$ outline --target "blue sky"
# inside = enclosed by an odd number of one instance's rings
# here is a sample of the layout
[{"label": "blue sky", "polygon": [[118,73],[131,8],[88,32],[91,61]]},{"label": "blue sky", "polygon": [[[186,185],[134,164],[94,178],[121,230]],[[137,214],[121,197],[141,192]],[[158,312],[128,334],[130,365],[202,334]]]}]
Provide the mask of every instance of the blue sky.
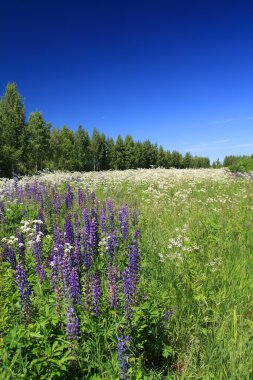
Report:
[{"label": "blue sky", "polygon": [[149,139],[171,150],[176,149],[184,153],[188,150],[193,154],[210,156],[211,160],[218,158],[222,159],[227,154],[253,154],[253,5],[252,1],[180,0],[135,0],[32,1],[11,1],[1,3],[0,24],[0,93],[3,93],[8,81],[16,81],[25,102],[27,113],[37,109],[42,111],[46,120],[59,127],[65,124],[74,130],[81,124],[91,132],[94,127],[114,138],[120,133],[124,137],[129,133],[137,140]]}]

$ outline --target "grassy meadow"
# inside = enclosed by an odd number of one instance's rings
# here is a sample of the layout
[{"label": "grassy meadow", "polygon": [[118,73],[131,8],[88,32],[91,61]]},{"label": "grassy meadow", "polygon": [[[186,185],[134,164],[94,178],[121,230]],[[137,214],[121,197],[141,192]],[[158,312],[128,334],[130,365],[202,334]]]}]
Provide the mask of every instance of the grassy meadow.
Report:
[{"label": "grassy meadow", "polygon": [[102,379],[156,379],[253,380],[253,182],[250,176],[235,177],[224,169],[145,169],[137,170],[79,173],[58,172],[12,180],[0,179],[0,379]]}]

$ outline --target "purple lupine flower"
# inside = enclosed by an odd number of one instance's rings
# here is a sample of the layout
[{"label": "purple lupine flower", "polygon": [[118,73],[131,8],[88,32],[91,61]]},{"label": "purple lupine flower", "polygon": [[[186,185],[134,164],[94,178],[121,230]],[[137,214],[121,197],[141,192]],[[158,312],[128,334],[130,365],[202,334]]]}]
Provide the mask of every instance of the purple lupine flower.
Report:
[{"label": "purple lupine flower", "polygon": [[41,281],[44,281],[46,277],[42,264],[42,233],[40,230],[40,223],[36,222],[35,224],[36,234],[35,239],[33,243],[34,252],[35,262],[35,270]]},{"label": "purple lupine flower", "polygon": [[169,322],[171,317],[174,315],[175,311],[179,309],[179,307],[178,306],[174,307],[171,311],[170,309],[166,310],[165,315],[164,313],[164,317],[163,319],[165,323],[168,323]]},{"label": "purple lupine flower", "polygon": [[53,209],[56,214],[59,215],[60,211],[60,198],[57,192],[54,194],[53,203],[52,201],[53,207]]},{"label": "purple lupine flower", "polygon": [[80,338],[79,335],[79,323],[78,318],[73,307],[68,307],[67,312],[67,333],[68,339],[73,340],[77,340]]},{"label": "purple lupine flower", "polygon": [[106,208],[106,204],[104,201],[102,208],[100,219],[100,228],[103,235],[106,235],[107,229],[107,219]]},{"label": "purple lupine flower", "polygon": [[74,245],[74,234],[73,227],[71,219],[71,215],[69,214],[67,214],[65,222],[65,243],[69,243],[70,245]]},{"label": "purple lupine flower", "polygon": [[40,231],[44,234],[42,235],[46,234],[46,228],[44,214],[43,209],[40,208],[38,215],[38,220],[42,221],[43,222],[40,226]]},{"label": "purple lupine flower", "polygon": [[91,211],[91,219],[96,219],[97,221],[97,215],[96,211],[92,206]]},{"label": "purple lupine flower", "polygon": [[10,246],[12,245],[8,246],[7,251],[8,260],[12,269],[16,269],[16,257],[15,252],[12,246]]},{"label": "purple lupine flower", "polygon": [[25,321],[28,323],[30,319],[31,315],[31,303],[30,296],[31,292],[26,273],[25,269],[20,265],[18,264],[16,268],[16,277],[19,290],[20,294],[22,309]]},{"label": "purple lupine flower", "polygon": [[128,206],[126,205],[122,207],[119,212],[119,223],[122,234],[123,240],[127,240],[128,238],[129,223],[128,220]]},{"label": "purple lupine flower", "polygon": [[94,191],[93,189],[90,195],[91,204],[94,205],[95,204],[96,196]]},{"label": "purple lupine flower", "polygon": [[0,220],[2,216],[3,218],[4,212],[4,205],[2,201],[0,201]]},{"label": "purple lupine flower", "polygon": [[85,240],[88,240],[90,232],[90,228],[89,213],[87,208],[85,208],[83,212],[83,217],[84,225],[83,232],[83,236]]},{"label": "purple lupine flower", "polygon": [[23,235],[24,234],[20,233],[18,235],[18,249],[19,257],[19,261],[24,267],[25,265],[25,247]]},{"label": "purple lupine flower", "polygon": [[119,246],[119,238],[117,234],[117,231],[113,231],[107,238],[106,247],[107,255],[109,264],[110,263],[112,262],[114,258],[116,253],[117,253]]},{"label": "purple lupine flower", "polygon": [[107,268],[107,273],[108,291],[110,304],[111,308],[117,309],[116,308],[118,307],[119,303],[118,293],[117,278],[117,272],[115,268],[111,266]]},{"label": "purple lupine flower", "polygon": [[119,378],[122,380],[126,380],[130,379],[128,372],[129,367],[128,355],[129,357],[129,344],[130,340],[128,335],[124,336],[119,336],[118,339],[118,352],[119,372]]},{"label": "purple lupine flower", "polygon": [[96,316],[98,316],[100,312],[100,308],[99,303],[100,299],[102,296],[101,279],[99,270],[98,272],[97,270],[92,279],[92,287],[93,297],[94,311]]},{"label": "purple lupine flower", "polygon": [[64,289],[64,293],[66,298],[69,298],[70,288],[70,279],[72,267],[71,259],[70,250],[69,248],[65,248],[65,251],[62,259],[62,263],[61,267],[63,279]]},{"label": "purple lupine flower", "polygon": [[75,221],[75,235],[74,244],[75,248],[72,260],[73,261],[73,265],[78,267],[80,263],[81,255],[81,247],[80,243],[81,237],[80,224],[77,213],[75,211],[74,215]]},{"label": "purple lupine flower", "polygon": [[70,295],[72,300],[74,304],[80,303],[80,298],[81,294],[80,287],[79,279],[77,267],[73,267],[70,274]]},{"label": "purple lupine flower", "polygon": [[92,252],[90,240],[90,225],[88,209],[86,207],[83,212],[83,217],[84,225],[82,233],[83,256],[84,264],[85,268],[88,270],[90,270],[92,263]]},{"label": "purple lupine flower", "polygon": [[17,194],[18,186],[18,175],[15,173],[13,173],[14,187],[16,195]]},{"label": "purple lupine flower", "polygon": [[52,268],[50,277],[51,285],[52,290],[54,291],[60,287],[59,281],[63,278],[62,272],[63,274],[63,263],[64,249],[64,245],[62,233],[61,229],[57,226],[55,226],[54,229],[54,240],[52,248],[51,253],[52,258],[51,265]]},{"label": "purple lupine flower", "polygon": [[100,217],[100,227],[102,234],[104,234],[105,235],[107,230],[106,225],[106,214],[102,212],[101,216]]},{"label": "purple lupine flower", "polygon": [[23,202],[24,198],[24,192],[22,187],[20,185],[17,189],[17,193],[16,194],[18,198],[19,203]]},{"label": "purple lupine flower", "polygon": [[59,266],[60,268],[59,262],[59,258],[57,253],[57,249],[58,248],[54,247],[54,251],[53,258],[51,264],[50,282],[52,291],[54,292],[58,288],[59,274]]},{"label": "purple lupine flower", "polygon": [[43,206],[43,200],[42,191],[40,187],[39,189],[38,185],[36,188],[35,186],[35,199],[38,204],[39,202],[42,208]]},{"label": "purple lupine flower", "polygon": [[97,254],[98,244],[98,229],[97,222],[96,218],[93,218],[91,223],[90,226],[90,233],[89,242],[92,250],[93,256]]},{"label": "purple lupine flower", "polygon": [[70,185],[68,185],[67,188],[67,190],[65,198],[65,202],[67,210],[68,210],[72,207],[74,196],[74,194],[73,193]]},{"label": "purple lupine flower", "polygon": [[128,266],[130,274],[132,287],[133,291],[133,295],[134,299],[135,299],[137,291],[137,287],[140,279],[140,253],[139,244],[138,240],[140,236],[140,232],[141,231],[137,230],[135,232],[133,244],[128,247],[129,251],[128,258]]},{"label": "purple lupine flower", "polygon": [[86,201],[86,196],[84,192],[79,188],[78,189],[78,203],[80,208],[83,208]]},{"label": "purple lupine flower", "polygon": [[128,263],[132,284],[134,288],[134,291],[136,291],[137,286],[139,282],[140,274],[140,255],[138,247],[138,246],[134,245],[134,244],[129,246]]},{"label": "purple lupine flower", "polygon": [[126,267],[124,271],[122,273],[123,289],[124,301],[124,314],[127,321],[130,322],[131,320],[133,309],[134,298],[133,295],[133,285],[132,283],[130,271],[128,267]]},{"label": "purple lupine flower", "polygon": [[112,200],[108,200],[107,204],[108,210],[109,219],[110,225],[110,229],[113,230],[115,229],[114,211],[114,208]]}]

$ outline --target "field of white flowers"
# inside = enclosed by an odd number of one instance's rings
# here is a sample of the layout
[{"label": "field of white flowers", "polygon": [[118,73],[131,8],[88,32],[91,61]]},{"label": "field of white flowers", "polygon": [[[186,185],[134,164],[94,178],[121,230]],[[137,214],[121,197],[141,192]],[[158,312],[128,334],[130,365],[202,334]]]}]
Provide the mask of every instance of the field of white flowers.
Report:
[{"label": "field of white flowers", "polygon": [[249,380],[253,378],[253,183],[250,175],[238,177],[223,169],[151,169],[137,170],[79,173],[43,173],[37,176],[0,180],[0,369],[0,379],[182,379]]}]

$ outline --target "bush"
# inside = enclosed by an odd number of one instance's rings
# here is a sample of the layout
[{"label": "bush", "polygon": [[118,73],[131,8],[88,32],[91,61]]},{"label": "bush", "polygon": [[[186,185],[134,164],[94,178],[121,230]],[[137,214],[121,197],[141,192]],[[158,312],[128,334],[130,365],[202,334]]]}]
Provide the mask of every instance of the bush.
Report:
[{"label": "bush", "polygon": [[253,171],[253,159],[251,158],[242,158],[235,164],[230,166],[229,169],[233,172],[249,172]]}]

